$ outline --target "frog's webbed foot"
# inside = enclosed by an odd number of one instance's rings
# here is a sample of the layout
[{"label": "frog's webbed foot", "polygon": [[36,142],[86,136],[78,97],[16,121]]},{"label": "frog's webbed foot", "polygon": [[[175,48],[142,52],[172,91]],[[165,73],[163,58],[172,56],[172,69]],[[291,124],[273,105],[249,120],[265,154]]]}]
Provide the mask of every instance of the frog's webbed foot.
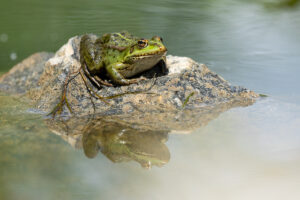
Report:
[{"label": "frog's webbed foot", "polygon": [[113,81],[120,85],[125,85],[136,84],[143,80],[147,80],[148,79],[144,77],[140,77],[138,78],[128,79],[124,78],[116,80]]},{"label": "frog's webbed foot", "polygon": [[[52,110],[48,115],[51,115],[53,119],[54,117],[55,119],[56,114],[60,115],[62,113],[64,105],[66,105],[68,109],[71,114],[73,113],[70,105],[68,101],[66,96],[67,94],[67,89],[68,85],[72,79],[74,79],[79,73],[79,71],[76,71],[76,72],[69,74],[67,78],[65,80],[63,88],[63,91],[59,102]],[[77,74],[71,78],[70,78],[73,74]]]},{"label": "frog's webbed foot", "polygon": [[96,76],[94,77],[97,82],[105,86],[111,87],[114,85],[106,81],[101,79],[100,77]]},{"label": "frog's webbed foot", "polygon": [[51,115],[53,119],[54,117],[55,119],[56,114],[60,115],[61,114],[63,110],[63,106],[66,105],[71,114],[72,113],[73,113],[69,103],[68,102],[66,96],[66,89],[65,91],[64,89],[63,94],[60,101],[52,110],[48,115]]},{"label": "frog's webbed foot", "polygon": [[130,84],[135,83],[139,83],[141,81],[148,80],[146,77],[142,76],[138,78],[129,79],[125,79],[131,82]]}]

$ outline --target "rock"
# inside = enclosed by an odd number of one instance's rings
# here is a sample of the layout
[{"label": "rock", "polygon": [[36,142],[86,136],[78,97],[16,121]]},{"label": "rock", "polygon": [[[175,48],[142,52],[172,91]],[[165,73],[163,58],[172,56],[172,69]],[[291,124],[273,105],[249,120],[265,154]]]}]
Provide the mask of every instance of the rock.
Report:
[{"label": "rock", "polygon": [[[76,73],[80,68],[79,53],[79,47],[80,37],[77,36],[72,38],[53,55],[52,53],[36,53],[15,66],[7,73],[0,77],[0,90],[14,94],[24,95],[30,99],[36,109],[45,113],[50,113],[53,108],[59,103],[62,93],[65,81],[68,76],[71,80],[68,85],[67,92],[67,99],[71,107],[73,116],[83,116],[92,114],[105,115],[124,115],[134,113],[148,113],[177,112],[183,108],[190,110],[199,108],[216,106],[220,104],[236,102],[239,105],[246,102],[246,104],[253,103],[258,96],[257,94],[245,88],[231,85],[221,77],[208,69],[206,65],[197,63],[188,57],[167,56],[167,66],[169,70],[168,75],[150,79],[134,84],[128,86],[114,87],[108,87],[98,90],[89,82],[89,86],[102,97],[107,97],[114,96],[125,93],[135,93],[133,94],[126,94],[104,101],[90,94],[80,74]],[[70,116],[71,114],[65,105],[61,116]]]},{"label": "rock", "polygon": [[32,88],[37,88],[37,85],[40,77],[44,70],[45,62],[55,54],[51,53],[42,52],[40,53],[36,53],[27,58],[20,63],[13,67],[9,72],[5,74],[0,77],[0,91],[16,94],[23,94],[27,92]]}]

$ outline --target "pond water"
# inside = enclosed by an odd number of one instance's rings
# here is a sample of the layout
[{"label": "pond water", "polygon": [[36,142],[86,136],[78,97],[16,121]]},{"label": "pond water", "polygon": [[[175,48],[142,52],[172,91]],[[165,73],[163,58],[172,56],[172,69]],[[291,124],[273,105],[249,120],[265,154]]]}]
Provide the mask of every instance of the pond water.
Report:
[{"label": "pond water", "polygon": [[199,1],[195,0],[179,1],[175,0],[129,1],[112,0],[108,1],[73,1],[9,0],[0,3],[0,74],[9,70],[12,66],[33,53],[40,51],[55,51],[72,36],[87,33],[103,33],[123,30],[127,30],[137,35],[148,37],[159,35],[163,37],[170,54],[190,57],[199,62],[203,63],[233,84],[244,86],[259,93],[268,94],[267,98],[261,99],[251,106],[234,108],[220,114],[205,125],[197,128],[188,134],[172,132],[163,139],[170,156],[161,167],[153,166],[151,170],[144,169],[137,161],[113,163],[106,155],[100,153],[92,159],[86,157],[81,147],[76,145],[76,138],[72,141],[51,131],[42,116],[28,112],[29,106],[19,99],[0,93],[0,199],[220,199],[224,200],[247,199],[300,199],[300,78],[300,8],[298,2],[287,4],[277,1],[239,1],[235,0]]}]

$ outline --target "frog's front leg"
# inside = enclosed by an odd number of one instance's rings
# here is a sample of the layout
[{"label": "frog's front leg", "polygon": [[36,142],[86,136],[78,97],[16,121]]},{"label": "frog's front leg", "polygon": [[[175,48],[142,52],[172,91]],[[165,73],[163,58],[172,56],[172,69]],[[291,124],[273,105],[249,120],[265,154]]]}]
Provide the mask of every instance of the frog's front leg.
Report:
[{"label": "frog's front leg", "polygon": [[127,79],[118,71],[121,70],[130,69],[131,66],[129,64],[119,63],[113,63],[106,67],[107,72],[109,77],[110,77],[112,81],[120,85],[127,85],[131,84],[136,83],[141,80],[144,80],[145,78]]},{"label": "frog's front leg", "polygon": [[83,65],[82,68],[84,72],[85,76],[86,75],[99,89],[102,88],[102,85],[108,86],[112,87],[110,86],[114,86],[112,84],[105,81],[101,79],[101,78],[96,75],[92,76],[87,68],[87,66],[85,65]]}]

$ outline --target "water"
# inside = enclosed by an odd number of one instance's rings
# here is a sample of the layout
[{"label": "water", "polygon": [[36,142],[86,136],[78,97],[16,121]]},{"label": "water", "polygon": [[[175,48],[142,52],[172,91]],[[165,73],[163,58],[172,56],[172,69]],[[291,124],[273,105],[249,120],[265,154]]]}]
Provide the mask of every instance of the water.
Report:
[{"label": "water", "polygon": [[27,1],[11,0],[0,3],[0,73],[6,71],[26,57],[37,51],[55,51],[72,36],[91,32],[100,34],[125,29],[137,35],[148,37],[159,35],[163,37],[170,54],[191,57],[197,61],[205,63],[213,70],[234,84],[241,85],[269,96],[251,106],[231,109],[208,122],[206,126],[199,127],[189,134],[170,133],[165,144],[171,156],[169,161],[161,167],[154,166],[151,170],[144,169],[136,161],[116,163],[111,162],[105,155],[100,153],[93,159],[88,159],[80,147],[76,146],[74,142],[53,133],[49,128],[42,117],[27,112],[29,105],[24,105],[19,99],[0,94],[0,199],[228,199],[232,200],[239,199],[300,199],[300,169],[300,136],[299,132],[300,118],[300,77],[300,11],[299,4],[289,7],[270,2],[225,0],[221,1],[174,1],[169,0],[137,1],[132,0],[126,1],[43,1],[33,0]]}]

